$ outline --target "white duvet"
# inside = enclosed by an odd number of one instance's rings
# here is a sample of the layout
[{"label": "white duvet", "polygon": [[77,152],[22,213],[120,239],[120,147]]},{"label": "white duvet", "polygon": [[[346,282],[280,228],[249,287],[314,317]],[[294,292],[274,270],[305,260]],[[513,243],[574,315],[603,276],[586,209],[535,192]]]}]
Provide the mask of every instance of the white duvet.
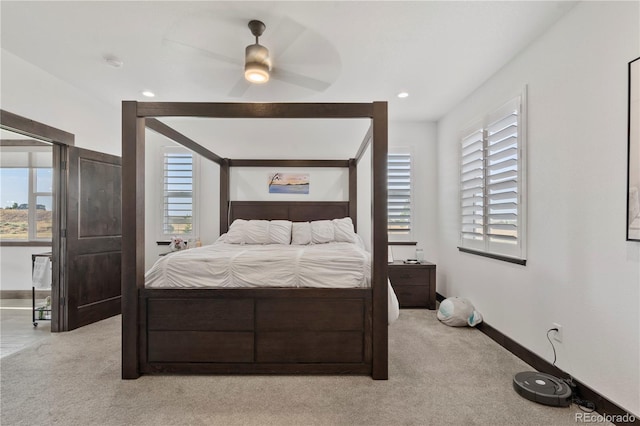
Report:
[{"label": "white duvet", "polygon": [[[160,258],[145,275],[145,287],[150,288],[206,288],[291,287],[339,288],[357,288],[370,287],[371,265],[370,254],[356,244],[341,242],[305,245],[254,245],[228,244],[220,241],[211,245],[182,251],[177,251]],[[399,317],[399,308],[396,296],[389,282],[388,287],[389,310],[389,325]]]},{"label": "white duvet", "polygon": [[181,287],[185,288],[226,287],[237,288],[262,287],[362,288],[370,286],[370,254],[353,243],[336,242],[325,244],[299,245],[263,245],[231,244],[217,242],[212,245],[175,252],[160,258],[145,275],[146,288]]}]

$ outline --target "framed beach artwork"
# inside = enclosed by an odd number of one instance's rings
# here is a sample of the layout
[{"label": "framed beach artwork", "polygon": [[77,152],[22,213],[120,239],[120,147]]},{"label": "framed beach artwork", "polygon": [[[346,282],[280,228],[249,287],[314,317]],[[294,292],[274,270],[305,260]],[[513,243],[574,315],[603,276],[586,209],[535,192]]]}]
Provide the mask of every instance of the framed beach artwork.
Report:
[{"label": "framed beach artwork", "polygon": [[268,183],[269,193],[286,194],[309,194],[309,173],[273,173],[268,175]]},{"label": "framed beach artwork", "polygon": [[627,240],[636,241],[640,241],[640,58],[637,58],[629,63],[628,132],[628,177],[627,192],[628,196],[627,203]]}]

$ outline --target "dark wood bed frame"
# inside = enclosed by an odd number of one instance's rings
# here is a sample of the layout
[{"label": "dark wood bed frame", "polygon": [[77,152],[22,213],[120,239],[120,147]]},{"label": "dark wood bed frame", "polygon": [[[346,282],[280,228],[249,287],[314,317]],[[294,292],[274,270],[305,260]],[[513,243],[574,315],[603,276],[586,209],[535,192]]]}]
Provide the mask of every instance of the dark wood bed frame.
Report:
[{"label": "dark wood bed frame", "polygon": [[[378,379],[388,379],[387,302],[387,175],[387,102],[337,104],[269,103],[146,103],[124,101],[122,124],[123,185],[122,312],[122,379],[134,379],[145,373],[308,374],[366,374]],[[350,216],[357,226],[357,166],[367,148],[371,146],[372,252],[372,283],[369,289],[306,289],[302,288],[236,289],[145,289],[144,284],[144,165],[145,127],[162,134],[220,165],[220,233],[225,233],[233,219],[285,219],[296,221],[330,219]],[[221,158],[155,118],[176,116],[236,118],[371,118],[371,125],[354,158],[343,160],[240,160]],[[230,201],[229,196],[229,167],[349,167],[349,202],[278,202]]]}]

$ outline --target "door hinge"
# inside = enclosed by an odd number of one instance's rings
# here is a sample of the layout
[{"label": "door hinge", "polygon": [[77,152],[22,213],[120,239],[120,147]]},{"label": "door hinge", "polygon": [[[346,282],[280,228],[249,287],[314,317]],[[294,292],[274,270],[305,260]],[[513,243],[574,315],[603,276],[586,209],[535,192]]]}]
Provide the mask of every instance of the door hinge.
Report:
[{"label": "door hinge", "polygon": [[62,238],[66,238],[67,236],[67,231],[66,229],[62,229],[60,232],[60,234]]},{"label": "door hinge", "polygon": [[61,164],[61,168],[62,170],[66,170],[67,168],[67,161],[62,161]]},{"label": "door hinge", "polygon": [[61,297],[60,300],[60,304],[61,306],[65,306],[66,304],[66,299],[65,297]]}]

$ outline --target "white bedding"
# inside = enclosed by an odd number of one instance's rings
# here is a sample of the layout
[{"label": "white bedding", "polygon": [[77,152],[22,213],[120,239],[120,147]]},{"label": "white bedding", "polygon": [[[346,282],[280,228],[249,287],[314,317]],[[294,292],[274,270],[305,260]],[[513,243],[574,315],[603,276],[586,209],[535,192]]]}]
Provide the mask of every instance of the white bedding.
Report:
[{"label": "white bedding", "polygon": [[[370,287],[370,254],[357,244],[341,242],[305,245],[281,245],[277,244],[263,245],[229,244],[219,241],[212,245],[175,252],[160,258],[145,275],[145,287],[150,288],[182,288],[295,287],[336,288],[357,288]],[[389,282],[388,287],[389,296],[388,319],[389,325],[399,317],[399,306],[396,296]]]},{"label": "white bedding", "polygon": [[370,254],[355,244],[339,242],[324,244],[315,244],[302,246],[273,244],[265,245],[231,244],[217,242],[208,246],[175,252],[160,258],[145,275],[145,285],[149,288],[184,287],[188,288],[221,287],[241,288],[252,287],[304,287],[327,288],[361,288],[370,286]]}]

